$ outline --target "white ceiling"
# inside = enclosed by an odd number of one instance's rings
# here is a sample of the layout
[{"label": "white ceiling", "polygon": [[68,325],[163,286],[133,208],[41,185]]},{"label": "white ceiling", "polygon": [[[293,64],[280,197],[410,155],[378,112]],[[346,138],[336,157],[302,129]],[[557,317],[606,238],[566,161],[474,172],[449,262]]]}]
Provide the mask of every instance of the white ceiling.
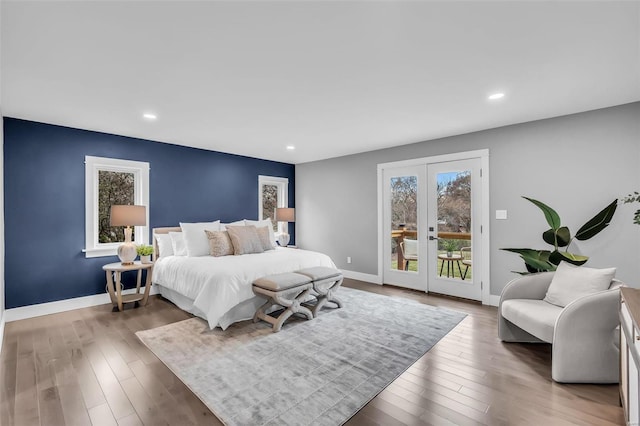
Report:
[{"label": "white ceiling", "polygon": [[[627,103],[640,100],[640,1],[493,2],[361,1],[248,1],[18,2],[2,1],[2,104],[4,115],[286,162],[299,163]],[[489,102],[486,96],[497,91],[507,94],[501,101]],[[154,123],[141,118],[146,110],[159,115]],[[296,151],[286,151],[285,145],[295,145]]]}]

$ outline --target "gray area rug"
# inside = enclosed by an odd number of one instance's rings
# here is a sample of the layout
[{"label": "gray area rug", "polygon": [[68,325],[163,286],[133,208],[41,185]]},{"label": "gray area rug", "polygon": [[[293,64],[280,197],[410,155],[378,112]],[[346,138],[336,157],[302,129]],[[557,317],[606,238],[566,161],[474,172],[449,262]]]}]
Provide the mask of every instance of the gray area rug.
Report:
[{"label": "gray area rug", "polygon": [[219,329],[209,330],[205,321],[194,318],[154,329],[137,332],[137,336],[227,425],[339,425],[344,423],[456,326],[466,315],[462,313],[426,305],[405,298],[391,297],[342,287],[337,295],[346,307],[339,309],[324,308],[318,318],[309,321],[289,319],[279,333],[272,333],[270,325],[264,322],[254,324],[249,321],[234,324],[225,331]]}]

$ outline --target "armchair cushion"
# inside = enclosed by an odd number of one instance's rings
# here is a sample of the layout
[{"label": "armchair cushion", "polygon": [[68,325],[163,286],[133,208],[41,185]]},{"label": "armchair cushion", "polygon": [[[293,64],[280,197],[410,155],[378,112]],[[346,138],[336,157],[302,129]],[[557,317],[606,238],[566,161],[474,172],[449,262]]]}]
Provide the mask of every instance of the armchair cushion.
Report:
[{"label": "armchair cushion", "polygon": [[503,300],[501,307],[501,311],[502,317],[515,324],[522,329],[545,342],[552,343],[556,321],[563,309],[559,306],[553,305],[541,300],[525,299]]},{"label": "armchair cushion", "polygon": [[581,297],[608,289],[615,274],[617,268],[598,269],[576,266],[562,261],[558,266],[552,279],[546,294],[544,301],[560,307],[564,307],[573,301]]}]

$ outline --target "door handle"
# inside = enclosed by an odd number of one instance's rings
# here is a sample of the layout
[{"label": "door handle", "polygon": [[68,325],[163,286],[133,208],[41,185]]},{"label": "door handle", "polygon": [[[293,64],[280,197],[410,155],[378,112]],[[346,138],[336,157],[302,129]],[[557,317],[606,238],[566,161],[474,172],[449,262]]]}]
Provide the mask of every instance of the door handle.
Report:
[{"label": "door handle", "polygon": [[431,236],[430,235],[428,239],[431,241],[436,240],[440,239],[437,237]]}]

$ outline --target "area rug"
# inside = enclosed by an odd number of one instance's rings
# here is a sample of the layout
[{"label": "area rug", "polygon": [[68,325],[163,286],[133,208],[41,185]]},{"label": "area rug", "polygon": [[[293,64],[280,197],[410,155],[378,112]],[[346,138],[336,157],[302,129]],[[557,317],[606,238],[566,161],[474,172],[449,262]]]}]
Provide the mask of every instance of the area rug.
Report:
[{"label": "area rug", "polygon": [[345,422],[424,354],[462,320],[467,314],[425,305],[405,298],[391,297],[342,287],[337,295],[345,305],[340,309],[323,309],[317,318],[310,321],[289,319],[279,333],[272,333],[269,324],[262,322],[255,324],[247,321],[235,324],[225,331],[219,329],[209,330],[206,321],[195,318],[136,333],[140,340],[186,384],[225,425],[340,425]]}]

